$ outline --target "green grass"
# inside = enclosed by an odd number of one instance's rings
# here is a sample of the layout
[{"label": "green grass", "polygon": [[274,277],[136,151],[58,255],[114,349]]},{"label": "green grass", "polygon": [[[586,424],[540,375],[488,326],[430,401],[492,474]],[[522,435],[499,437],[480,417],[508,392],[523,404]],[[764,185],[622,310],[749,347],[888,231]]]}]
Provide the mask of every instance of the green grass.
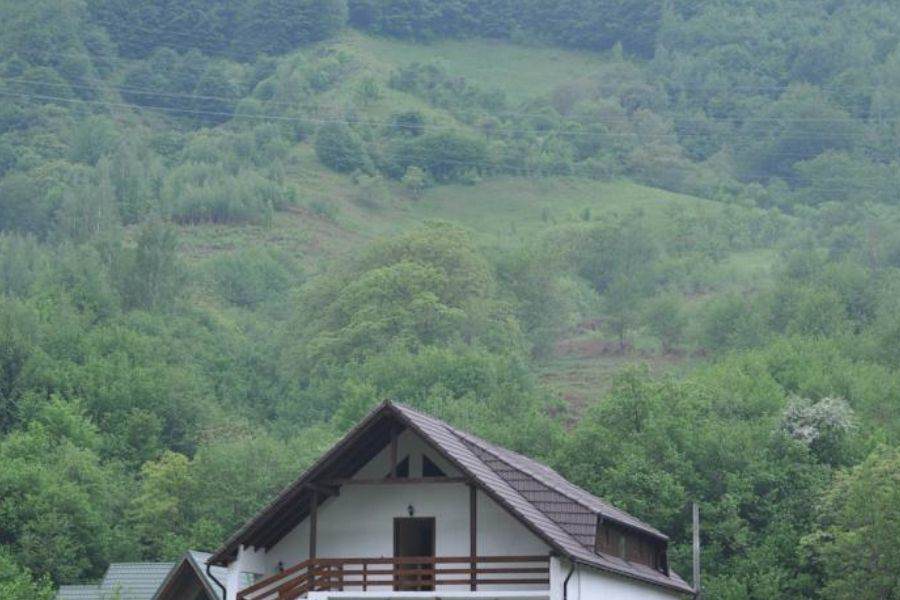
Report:
[{"label": "green grass", "polygon": [[[714,211],[722,209],[719,203],[624,181],[600,182],[585,179],[556,177],[537,179],[502,177],[488,179],[473,185],[445,185],[432,188],[418,201],[410,201],[397,183],[388,183],[389,197],[382,209],[369,209],[358,206],[353,200],[355,188],[349,177],[333,173],[319,165],[309,146],[303,145],[296,150],[296,160],[288,176],[299,196],[296,209],[278,213],[270,225],[199,225],[182,228],[183,249],[189,257],[201,259],[217,252],[225,252],[250,244],[272,245],[311,266],[321,259],[344,253],[378,236],[398,233],[425,221],[442,220],[455,223],[473,232],[479,242],[492,247],[511,247],[531,239],[554,225],[581,220],[587,208],[592,219],[640,210],[651,219],[663,219],[669,209],[702,206]],[[764,266],[769,257],[754,254],[741,257],[721,268],[737,279]],[[310,208],[317,204],[333,207],[330,216],[318,213]]]},{"label": "green grass", "polygon": [[504,90],[510,100],[517,101],[547,94],[559,85],[579,79],[604,62],[601,54],[537,47],[515,45],[499,41],[486,40],[442,41],[425,44],[405,42],[392,39],[368,36],[358,33],[350,33],[345,36],[342,42],[345,46],[376,57],[378,62],[402,66],[415,62],[437,62],[445,66],[449,72],[486,88],[498,88]]},{"label": "green grass", "polygon": [[605,182],[576,178],[553,177],[537,179],[502,177],[484,181],[475,185],[449,185],[431,188],[422,200],[412,205],[409,212],[419,219],[441,219],[457,223],[474,231],[495,242],[508,243],[532,239],[536,233],[556,224],[581,220],[587,208],[591,219],[642,210],[651,219],[663,219],[667,209],[703,206],[713,210],[721,210],[721,204],[686,195],[669,192],[625,181]]}]

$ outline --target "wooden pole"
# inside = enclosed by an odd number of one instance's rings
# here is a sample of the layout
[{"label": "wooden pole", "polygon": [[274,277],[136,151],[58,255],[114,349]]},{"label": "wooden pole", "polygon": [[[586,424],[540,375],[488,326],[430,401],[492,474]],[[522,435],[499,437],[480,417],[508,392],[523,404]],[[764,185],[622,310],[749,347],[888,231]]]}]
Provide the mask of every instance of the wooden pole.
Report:
[{"label": "wooden pole", "polygon": [[700,523],[699,506],[695,501],[692,506],[693,520],[693,585],[695,598],[699,600],[701,592],[700,579]]},{"label": "wooden pole", "polygon": [[477,578],[475,572],[477,568],[477,488],[473,485],[469,483],[469,496],[470,538],[470,567],[471,571],[470,578],[470,591],[477,591]]},{"label": "wooden pole", "polygon": [[393,479],[397,477],[398,442],[398,433],[396,427],[391,429],[390,454],[390,478]]},{"label": "wooden pole", "polygon": [[309,549],[309,558],[312,559],[316,558],[317,530],[317,515],[319,500],[319,494],[317,491],[313,491],[310,502],[310,526]]}]

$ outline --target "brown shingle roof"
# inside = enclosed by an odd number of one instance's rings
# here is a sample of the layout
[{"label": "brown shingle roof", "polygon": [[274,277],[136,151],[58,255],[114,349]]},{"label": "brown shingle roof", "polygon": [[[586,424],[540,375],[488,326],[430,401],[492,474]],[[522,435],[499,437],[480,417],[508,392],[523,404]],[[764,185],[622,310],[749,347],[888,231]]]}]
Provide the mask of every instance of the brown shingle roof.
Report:
[{"label": "brown shingle roof", "polygon": [[[632,516],[616,508],[566,480],[552,469],[520,454],[495,446],[477,437],[457,429],[435,418],[400,404],[389,404],[401,413],[425,437],[449,458],[467,458],[457,463],[463,470],[474,477],[486,492],[494,497],[554,548],[574,561],[688,593],[692,591],[691,587],[673,571],[668,575],[652,568],[593,550],[598,515],[610,519],[664,541],[668,541],[668,537]],[[468,469],[468,455],[476,460]]]},{"label": "brown shingle roof", "polygon": [[[297,502],[305,485],[327,472],[343,471],[342,476],[348,476],[347,470],[362,467],[360,460],[347,461],[343,454],[354,448],[370,428],[380,443],[384,438],[384,422],[392,417],[401,421],[420,435],[490,496],[515,516],[556,551],[576,562],[687,593],[691,592],[690,586],[674,573],[666,574],[646,566],[594,551],[594,542],[598,515],[664,542],[669,540],[664,534],[569,482],[553,470],[527,457],[491,444],[477,437],[457,429],[440,420],[401,404],[385,402],[374,410],[311,468],[239,531],[211,558],[211,562],[224,564],[236,551],[239,544],[271,546],[271,540],[260,536],[259,531],[271,531],[271,521],[280,518],[293,523],[305,518],[304,504]],[[300,506],[289,513],[287,506]],[[366,448],[378,447],[377,443]]]},{"label": "brown shingle roof", "polygon": [[[494,464],[507,464],[510,470],[518,471],[523,479],[531,483],[530,489],[540,489],[553,491],[593,513],[664,540],[668,540],[668,536],[649,525],[571,483],[549,467],[521,454],[494,445],[475,436],[447,425],[454,433],[471,445],[481,450],[487,455],[487,460],[493,460]],[[590,546],[593,547],[594,532],[592,530]]]}]

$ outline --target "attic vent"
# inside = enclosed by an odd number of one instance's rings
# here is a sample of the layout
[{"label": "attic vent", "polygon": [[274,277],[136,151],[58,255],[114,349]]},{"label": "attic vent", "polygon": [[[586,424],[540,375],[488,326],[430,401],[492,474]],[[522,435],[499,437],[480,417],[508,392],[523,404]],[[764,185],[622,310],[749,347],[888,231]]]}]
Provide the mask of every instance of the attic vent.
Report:
[{"label": "attic vent", "polygon": [[427,455],[423,455],[423,477],[447,477],[443,470],[434,463]]},{"label": "attic vent", "polygon": [[610,521],[605,521],[602,517],[598,517],[595,547],[595,552],[613,556],[635,563],[646,565],[668,576],[667,550],[664,542]]},{"label": "attic vent", "polygon": [[[407,456],[397,463],[396,470],[396,478],[409,478],[410,465],[410,461],[409,456]],[[390,475],[390,472],[384,477],[389,479]]]}]

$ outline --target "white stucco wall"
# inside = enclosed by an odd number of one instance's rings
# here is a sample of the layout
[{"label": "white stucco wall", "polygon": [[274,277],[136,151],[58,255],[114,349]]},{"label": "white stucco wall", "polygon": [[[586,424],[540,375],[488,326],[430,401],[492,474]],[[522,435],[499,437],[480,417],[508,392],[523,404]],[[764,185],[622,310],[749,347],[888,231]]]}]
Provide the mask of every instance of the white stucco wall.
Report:
[{"label": "white stucco wall", "polygon": [[570,600],[684,600],[685,596],[663,588],[600,570],[577,564],[567,586],[568,593],[564,597],[563,586],[566,576],[570,574],[571,564],[565,560],[554,558],[551,563],[551,600],[561,600],[565,597]]},{"label": "white stucco wall", "polygon": [[[393,557],[393,518],[409,517],[408,507],[413,505],[415,517],[435,517],[435,532],[436,556],[469,556],[469,487],[462,483],[382,485],[343,485],[339,496],[327,498],[319,507],[317,518],[317,556],[321,558],[360,557]],[[477,491],[477,551],[481,556],[514,555],[547,555],[550,550],[546,544],[482,492]],[[229,567],[236,585],[239,571],[267,574],[275,573],[279,562],[288,567],[308,558],[309,542],[309,522],[307,518],[267,552],[242,549],[237,560]],[[410,477],[420,477],[422,473],[422,457],[424,453],[451,478],[461,474],[416,435],[407,430],[398,437],[398,461],[410,456]],[[360,470],[354,477],[364,479],[385,477],[389,471],[389,450],[385,449]]]},{"label": "white stucco wall", "polygon": [[[463,556],[469,554],[469,488],[461,483],[402,485],[344,485],[339,496],[326,499],[318,509],[317,542],[317,556],[322,557],[393,557],[393,518],[409,517],[408,507],[413,506],[415,517],[434,517],[436,529],[436,555],[441,556]],[[477,497],[478,555],[546,555],[549,551],[548,546],[479,490]],[[309,525],[308,518],[288,534],[267,553],[267,573],[272,573],[280,560],[288,566],[308,558]],[[422,454],[426,455],[450,477],[460,475],[453,467],[433,451],[417,436],[407,430],[398,438],[398,461],[410,456],[410,477],[420,477],[422,472]],[[356,478],[382,478],[390,471],[388,452],[386,448],[360,470]]]}]

